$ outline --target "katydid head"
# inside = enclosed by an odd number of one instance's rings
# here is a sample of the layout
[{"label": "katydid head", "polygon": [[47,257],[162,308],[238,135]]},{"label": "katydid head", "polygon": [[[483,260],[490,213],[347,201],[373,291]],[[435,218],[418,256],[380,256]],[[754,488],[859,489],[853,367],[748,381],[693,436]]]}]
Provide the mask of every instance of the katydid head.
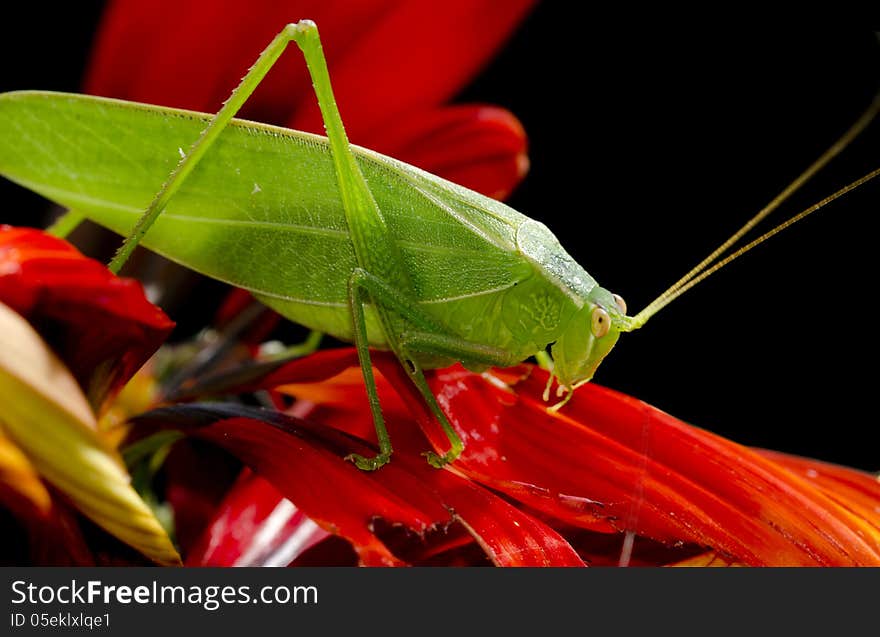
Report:
[{"label": "katydid head", "polygon": [[552,346],[551,353],[554,364],[554,374],[562,390],[569,390],[591,379],[600,363],[615,345],[621,332],[626,330],[627,320],[625,303],[621,297],[597,285],[588,295],[582,308],[575,313],[562,334]]}]

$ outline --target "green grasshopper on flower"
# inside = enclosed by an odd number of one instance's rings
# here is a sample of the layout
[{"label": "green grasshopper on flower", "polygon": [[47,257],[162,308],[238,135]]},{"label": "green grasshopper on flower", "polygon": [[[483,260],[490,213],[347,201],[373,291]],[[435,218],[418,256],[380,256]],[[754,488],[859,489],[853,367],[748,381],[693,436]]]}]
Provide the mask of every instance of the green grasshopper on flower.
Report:
[{"label": "green grasshopper on flower", "polygon": [[[287,318],[356,345],[380,447],[376,457],[351,456],[359,468],[373,471],[389,461],[392,451],[373,377],[369,347],[392,350],[446,433],[451,446],[445,454],[426,452],[429,463],[438,468],[458,457],[464,446],[429,389],[423,370],[461,362],[470,369],[513,365],[534,355],[551,366],[562,406],[578,385],[587,382],[623,332],[635,330],[674,299],[755,245],[880,173],[877,169],[722,259],[722,255],[859,134],[880,109],[878,99],[845,135],[743,228],[643,310],[628,317],[623,299],[602,287],[568,255],[547,227],[500,203],[398,161],[349,144],[334,98],[316,26],[310,20],[287,25],[262,54],[216,116],[100,98],[40,92],[11,93],[0,96],[0,170],[5,176],[71,209],[62,225],[68,228],[85,217],[128,237],[109,266],[117,272],[139,242],[196,271],[243,288]],[[305,54],[328,137],[232,119],[292,40]]]}]

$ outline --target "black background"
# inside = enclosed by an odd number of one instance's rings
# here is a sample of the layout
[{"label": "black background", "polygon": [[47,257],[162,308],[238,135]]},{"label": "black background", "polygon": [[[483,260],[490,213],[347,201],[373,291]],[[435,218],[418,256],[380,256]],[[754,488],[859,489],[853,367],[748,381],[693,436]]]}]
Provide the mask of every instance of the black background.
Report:
[{"label": "black background", "polygon": [[[635,312],[690,268],[795,177],[855,120],[877,90],[880,47],[869,23],[853,18],[848,25],[805,28],[791,23],[770,23],[761,16],[719,16],[630,15],[629,11],[571,13],[574,3],[544,2],[493,63],[459,98],[503,105],[518,115],[529,133],[532,171],[509,202],[516,208],[548,224],[571,254],[604,286],[622,295]],[[877,345],[874,311],[877,238],[872,222],[878,210],[880,184],[870,184],[755,251],[658,314],[641,332],[625,335],[599,371],[595,381],[637,396],[683,419],[746,444],[769,447],[869,469],[880,469],[880,434],[874,405]],[[1,89],[77,90],[101,3],[95,1],[18,8],[3,18]],[[791,214],[880,165],[877,124],[785,207]],[[44,202],[5,181],[0,184],[0,222],[40,225]]]}]

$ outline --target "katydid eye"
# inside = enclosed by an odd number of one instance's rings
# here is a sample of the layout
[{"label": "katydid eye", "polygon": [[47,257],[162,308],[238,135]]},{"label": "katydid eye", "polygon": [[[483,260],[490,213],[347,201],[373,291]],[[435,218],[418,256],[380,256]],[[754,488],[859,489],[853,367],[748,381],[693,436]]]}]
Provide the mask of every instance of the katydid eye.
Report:
[{"label": "katydid eye", "polygon": [[615,302],[622,314],[626,315],[627,310],[627,306],[624,300],[621,296],[616,294],[611,294]]},{"label": "katydid eye", "polygon": [[602,308],[597,306],[592,310],[591,319],[591,331],[595,338],[600,338],[606,335],[610,328],[611,322],[608,313]]}]

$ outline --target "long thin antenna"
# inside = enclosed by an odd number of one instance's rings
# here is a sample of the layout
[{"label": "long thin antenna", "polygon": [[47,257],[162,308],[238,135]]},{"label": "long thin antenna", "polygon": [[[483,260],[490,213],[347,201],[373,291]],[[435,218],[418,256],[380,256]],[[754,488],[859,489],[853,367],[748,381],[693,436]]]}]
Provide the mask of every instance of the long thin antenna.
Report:
[{"label": "long thin antenna", "polygon": [[663,294],[635,316],[632,321],[636,325],[633,329],[641,326],[648,319],[684,293],[712,274],[768,239],[847,193],[880,175],[880,167],[858,179],[780,224],[730,254],[674,290]]},{"label": "long thin antenna", "polygon": [[804,184],[841,152],[870,124],[880,111],[880,93],[878,93],[867,110],[858,119],[839,139],[771,201],[721,245],[702,261],[645,307],[628,322],[627,330],[639,329],[652,316],[686,291],[733,260],[782,230],[812,213],[844,194],[877,176],[878,171],[872,172],[776,227],[717,263],[714,263],[747,233],[776,209]]}]

